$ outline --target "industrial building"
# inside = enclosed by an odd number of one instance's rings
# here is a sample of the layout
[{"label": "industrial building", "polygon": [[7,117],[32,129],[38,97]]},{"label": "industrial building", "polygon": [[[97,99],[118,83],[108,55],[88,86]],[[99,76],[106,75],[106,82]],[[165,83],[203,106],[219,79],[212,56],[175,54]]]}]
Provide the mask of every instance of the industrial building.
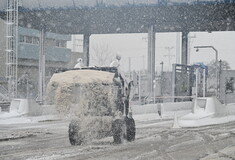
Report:
[{"label": "industrial building", "polygon": [[[39,68],[39,58],[40,44],[39,46],[40,40],[40,33],[38,30],[20,27],[19,26],[18,33],[18,43],[17,41],[18,47],[18,71],[17,75],[18,79],[18,98],[26,98],[27,95],[30,98],[36,98],[38,90]],[[71,41],[71,35],[66,35],[58,34],[47,32],[45,38],[45,49],[46,71],[45,69],[46,82],[57,69],[61,69],[68,68],[72,67],[71,60],[72,56],[74,60],[74,58],[70,49],[67,48],[67,41]],[[5,96],[7,88],[6,71],[6,58],[5,54],[6,50],[6,23],[0,18],[0,25],[2,29],[0,31],[0,72],[1,88],[0,92]]]}]

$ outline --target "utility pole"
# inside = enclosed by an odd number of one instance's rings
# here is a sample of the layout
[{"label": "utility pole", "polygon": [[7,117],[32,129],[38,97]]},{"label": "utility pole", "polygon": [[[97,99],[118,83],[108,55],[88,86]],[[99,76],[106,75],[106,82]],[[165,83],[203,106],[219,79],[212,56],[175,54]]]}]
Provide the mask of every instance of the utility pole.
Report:
[{"label": "utility pole", "polygon": [[128,58],[129,62],[129,76],[131,79],[131,57]]},{"label": "utility pole", "polygon": [[143,73],[145,73],[145,56],[143,56]]},{"label": "utility pole", "polygon": [[141,70],[139,70],[138,82],[139,90],[138,88],[139,96],[139,102],[141,105]]},{"label": "utility pole", "polygon": [[156,96],[156,92],[155,94],[156,90],[156,80],[154,78],[153,83],[153,93],[154,97],[153,95],[154,99],[154,105],[156,102],[155,100]]},{"label": "utility pole", "polygon": [[177,32],[176,35],[176,63],[179,64],[181,63],[181,36],[180,32]]},{"label": "utility pole", "polygon": [[11,100],[13,98],[17,98],[17,94],[18,74],[18,5],[19,1],[17,0],[7,0],[6,19],[6,44],[6,77],[8,81],[8,92],[9,100]]},{"label": "utility pole", "polygon": [[161,64],[161,77],[163,73],[163,65],[164,65],[163,61],[159,64]]},{"label": "utility pole", "polygon": [[155,78],[155,40],[156,40],[155,36],[155,32],[154,25],[150,25],[152,26],[149,26],[148,33],[148,56],[147,60],[148,64],[148,91],[150,94],[151,97],[153,94],[153,81]]},{"label": "utility pole", "polygon": [[194,35],[190,36],[192,35],[188,36],[188,64],[190,64],[190,60],[191,50],[191,45],[193,41],[193,38],[197,38],[195,33]]},{"label": "utility pole", "polygon": [[171,58],[174,57],[175,57],[175,55],[171,55],[171,50],[175,48],[173,46],[171,47],[165,47],[165,48],[168,52],[168,54],[166,55],[164,55],[164,57],[168,57],[168,71],[170,71],[171,62]]},{"label": "utility pole", "polygon": [[219,60],[219,73],[218,80],[219,78],[218,87],[218,91],[219,89],[218,93],[218,97],[221,98],[220,96],[222,94],[220,93],[221,91],[220,86],[221,88],[221,83],[220,78],[221,80],[220,76],[221,78],[222,66],[222,60]]},{"label": "utility pole", "polygon": [[44,49],[45,41],[45,30],[43,29],[41,30],[40,39],[40,44],[39,61],[39,82],[38,97],[37,101],[41,104],[45,103],[44,102],[45,90],[45,64],[46,66],[45,61],[45,47]]},{"label": "utility pole", "polygon": [[203,97],[207,96],[206,95],[206,69],[203,69]]},{"label": "utility pole", "polygon": [[160,65],[161,63],[161,73],[160,86],[161,86],[160,89],[161,96],[162,96],[162,92],[163,86],[162,88],[163,75],[163,64],[165,63],[161,62]]}]

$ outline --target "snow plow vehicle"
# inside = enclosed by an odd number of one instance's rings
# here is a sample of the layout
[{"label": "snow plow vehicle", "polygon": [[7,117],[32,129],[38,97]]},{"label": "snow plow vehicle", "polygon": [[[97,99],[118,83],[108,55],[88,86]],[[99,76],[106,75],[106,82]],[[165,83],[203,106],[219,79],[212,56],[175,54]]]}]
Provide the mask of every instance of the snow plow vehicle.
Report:
[{"label": "snow plow vehicle", "polygon": [[69,125],[68,133],[69,139],[71,145],[80,145],[90,141],[93,139],[98,139],[110,136],[113,136],[114,143],[121,143],[125,140],[130,141],[134,141],[136,132],[134,119],[132,117],[131,109],[129,105],[129,101],[131,97],[132,82],[125,78],[124,74],[120,73],[116,67],[88,67],[86,68],[74,69],[62,71],[54,74],[50,80],[47,87],[47,103],[55,105],[57,110],[60,114],[69,115],[72,119]]}]

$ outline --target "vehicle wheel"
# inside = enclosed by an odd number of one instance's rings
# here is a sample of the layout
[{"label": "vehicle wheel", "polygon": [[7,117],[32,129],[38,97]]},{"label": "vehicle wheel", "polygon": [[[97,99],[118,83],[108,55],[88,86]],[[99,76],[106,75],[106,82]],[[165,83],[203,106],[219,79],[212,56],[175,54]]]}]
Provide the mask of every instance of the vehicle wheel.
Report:
[{"label": "vehicle wheel", "polygon": [[69,132],[68,130],[69,134],[69,140],[71,145],[81,145],[82,141],[81,135],[79,133],[79,122],[74,120],[69,124]]},{"label": "vehicle wheel", "polygon": [[120,119],[115,119],[117,120],[113,121],[112,126],[112,131],[113,135],[114,143],[118,144],[122,143],[125,135],[125,132],[126,128],[124,120]]},{"label": "vehicle wheel", "polygon": [[127,141],[134,141],[135,139],[136,130],[135,126],[135,122],[133,118],[129,118],[127,117],[125,118],[126,126],[126,137]]}]

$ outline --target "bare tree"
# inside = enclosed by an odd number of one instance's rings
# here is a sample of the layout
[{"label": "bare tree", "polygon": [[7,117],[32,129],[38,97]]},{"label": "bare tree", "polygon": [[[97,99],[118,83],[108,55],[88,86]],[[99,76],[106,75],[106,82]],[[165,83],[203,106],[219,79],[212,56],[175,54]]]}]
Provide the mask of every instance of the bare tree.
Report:
[{"label": "bare tree", "polygon": [[[219,68],[219,63],[216,65],[216,61],[214,60],[212,60],[208,65],[207,63],[209,75],[209,78],[213,79],[216,78],[216,66]],[[227,70],[231,69],[231,68],[228,62],[224,60],[222,61],[221,62],[221,70]]]},{"label": "bare tree", "polygon": [[219,70],[217,71],[219,72],[220,69],[219,68],[221,68],[221,70],[227,70],[231,69],[231,68],[228,62],[224,60],[219,63],[216,65],[216,62],[217,61],[213,60],[208,64],[207,63],[208,69],[208,89],[212,89],[215,88],[216,80],[216,66],[218,67]]},{"label": "bare tree", "polygon": [[110,48],[108,44],[101,43],[103,44],[97,44],[93,45],[92,49],[94,52],[91,56],[91,60],[96,64],[94,65],[101,66],[109,66],[112,61],[114,57],[114,52],[113,54],[111,50],[110,49]]}]

